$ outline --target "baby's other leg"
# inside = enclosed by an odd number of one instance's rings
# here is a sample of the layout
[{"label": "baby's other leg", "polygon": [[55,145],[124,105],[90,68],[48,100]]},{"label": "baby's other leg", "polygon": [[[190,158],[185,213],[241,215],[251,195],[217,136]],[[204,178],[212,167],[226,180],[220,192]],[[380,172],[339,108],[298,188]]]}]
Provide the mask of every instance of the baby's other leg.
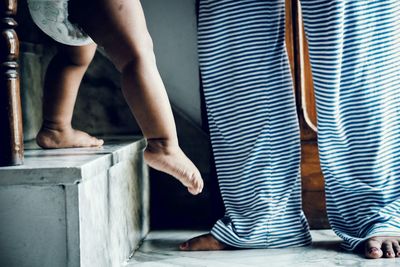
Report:
[{"label": "baby's other leg", "polygon": [[[71,15],[98,44],[104,47],[113,62],[122,74],[122,89],[125,97],[148,143],[145,153],[145,160],[151,167],[169,174],[176,178],[187,187],[190,193],[197,194],[202,191],[203,183],[200,173],[193,163],[189,160],[178,145],[177,135],[173,116],[166,91],[156,65],[152,41],[147,29],[141,3],[137,0],[89,0],[85,1],[73,0],[71,4]],[[96,12],[89,11],[96,10]]]},{"label": "baby's other leg", "polygon": [[103,141],[91,136],[84,132],[72,128],[71,123],[74,107],[79,87],[84,74],[94,56],[96,49],[96,44],[92,44],[85,46],[72,46],[60,45],[57,53],[50,63],[47,70],[45,79],[43,105],[43,122],[42,127],[36,138],[38,145],[44,148],[92,147],[102,146]]}]

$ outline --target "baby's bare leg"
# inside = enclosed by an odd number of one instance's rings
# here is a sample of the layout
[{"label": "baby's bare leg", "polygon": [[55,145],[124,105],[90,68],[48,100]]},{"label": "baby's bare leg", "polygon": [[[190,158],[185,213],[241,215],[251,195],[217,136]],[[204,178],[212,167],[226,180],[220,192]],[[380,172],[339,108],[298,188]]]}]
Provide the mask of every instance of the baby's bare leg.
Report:
[{"label": "baby's bare leg", "polygon": [[104,47],[113,62],[122,74],[123,93],[148,143],[145,153],[145,159],[151,167],[167,173],[177,178],[181,183],[185,185],[192,194],[197,194],[201,192],[203,187],[203,181],[198,170],[179,147],[176,133],[175,124],[170,105],[163,82],[157,69],[151,38],[147,29],[141,3],[137,0],[89,0],[83,1],[73,0],[71,12],[73,17],[98,44]]},{"label": "baby's bare leg", "polygon": [[101,146],[103,142],[81,131],[76,130],[72,128],[71,123],[73,111],[79,87],[84,74],[93,57],[96,50],[96,44],[84,46],[70,46],[60,45],[58,52],[49,65],[46,74],[44,90],[43,109],[43,124],[41,129],[36,138],[38,145],[44,148],[88,147],[91,146]]}]

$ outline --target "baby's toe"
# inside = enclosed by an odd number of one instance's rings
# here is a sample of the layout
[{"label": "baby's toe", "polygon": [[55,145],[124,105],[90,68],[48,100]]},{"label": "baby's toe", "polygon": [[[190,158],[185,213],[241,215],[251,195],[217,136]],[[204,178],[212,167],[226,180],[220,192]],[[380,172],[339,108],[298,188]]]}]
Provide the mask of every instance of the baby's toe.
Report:
[{"label": "baby's toe", "polygon": [[90,137],[88,141],[89,141],[89,146],[94,147],[99,147],[103,145],[104,141],[102,139],[98,139],[95,137]]},{"label": "baby's toe", "polygon": [[192,187],[188,187],[188,191],[193,195],[195,195],[199,194],[199,192],[196,188]]},{"label": "baby's toe", "polygon": [[96,146],[100,147],[101,146],[104,144],[104,140],[102,139],[97,139],[96,137]]}]

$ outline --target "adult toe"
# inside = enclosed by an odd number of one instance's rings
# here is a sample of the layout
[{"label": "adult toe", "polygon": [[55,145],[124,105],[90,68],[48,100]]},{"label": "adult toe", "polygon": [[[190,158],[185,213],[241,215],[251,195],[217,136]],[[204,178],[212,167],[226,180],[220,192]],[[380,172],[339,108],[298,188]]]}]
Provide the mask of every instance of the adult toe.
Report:
[{"label": "adult toe", "polygon": [[179,248],[181,249],[179,250],[185,251],[189,250],[189,242],[187,241],[185,242],[181,244],[180,244]]},{"label": "adult toe", "polygon": [[228,247],[224,244],[215,239],[211,234],[205,234],[191,239],[185,242],[180,245],[180,249],[186,251],[201,251],[218,250],[222,250],[227,248]]},{"label": "adult toe", "polygon": [[381,250],[382,244],[380,241],[372,239],[370,239],[366,241],[365,246],[365,255],[367,258],[374,259],[381,258],[383,255],[383,251]]},{"label": "adult toe", "polygon": [[393,244],[392,241],[391,241],[387,240],[389,241],[384,241],[382,245],[383,256],[386,258],[393,258],[395,257],[395,253],[393,248]]},{"label": "adult toe", "polygon": [[201,243],[203,236],[197,236],[199,237],[192,238],[185,242],[180,245],[180,249],[184,251],[189,251],[198,250],[199,244],[201,244]]},{"label": "adult toe", "polygon": [[396,240],[394,241],[393,242],[393,247],[395,255],[395,257],[400,257],[400,246],[398,241]]}]

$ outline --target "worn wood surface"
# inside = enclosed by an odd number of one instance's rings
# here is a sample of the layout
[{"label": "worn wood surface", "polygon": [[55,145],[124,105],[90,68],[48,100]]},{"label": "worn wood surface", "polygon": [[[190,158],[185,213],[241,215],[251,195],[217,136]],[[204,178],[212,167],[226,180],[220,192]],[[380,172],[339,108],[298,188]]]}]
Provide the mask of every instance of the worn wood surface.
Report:
[{"label": "worn wood surface", "polygon": [[298,98],[297,96],[301,125],[300,123],[301,131],[301,136],[302,140],[317,140],[317,114],[316,110],[314,89],[311,65],[308,50],[308,45],[303,23],[300,4],[297,5],[296,20],[297,43],[298,59],[296,63],[298,66],[298,82],[297,86],[298,90]]},{"label": "worn wood surface", "polygon": [[315,98],[314,93],[310,62],[309,59],[307,42],[305,37],[300,8],[298,0],[286,0],[286,39],[287,49],[293,77],[297,109],[299,118],[302,147],[301,175],[302,179],[302,187],[303,209],[312,229],[320,229],[329,228],[325,205],[324,180],[320,166],[317,143],[316,122]]},{"label": "worn wood surface", "polygon": [[23,163],[23,142],[22,119],[20,95],[20,85],[18,69],[19,45],[19,41],[16,33],[14,29],[17,25],[14,17],[17,11],[17,0],[0,0],[1,28],[0,53],[1,66],[0,69],[1,80],[0,85],[0,166],[19,165]]},{"label": "worn wood surface", "polygon": [[305,214],[308,219],[311,228],[316,229],[321,229],[330,228],[325,205],[325,200],[324,179],[321,171],[319,158],[318,155],[318,148],[316,142],[309,142],[309,143],[302,141],[302,163],[301,167],[302,185],[303,209]]}]

